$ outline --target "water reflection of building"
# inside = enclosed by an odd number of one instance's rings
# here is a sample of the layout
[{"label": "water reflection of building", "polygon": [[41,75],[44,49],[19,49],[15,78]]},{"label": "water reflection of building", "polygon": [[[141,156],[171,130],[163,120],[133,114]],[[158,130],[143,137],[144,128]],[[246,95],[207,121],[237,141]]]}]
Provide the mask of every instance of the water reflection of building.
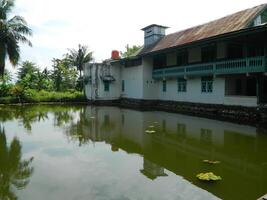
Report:
[{"label": "water reflection of building", "polygon": [[152,180],[156,179],[158,177],[165,176],[169,176],[164,172],[164,168],[144,158],[143,167],[143,169],[139,171],[143,174],[148,178]]},{"label": "water reflection of building", "polygon": [[[92,141],[102,141],[110,144],[113,151],[121,149],[129,153],[137,153],[145,157],[143,165],[144,169],[140,171],[148,177],[156,178],[164,173],[164,168],[184,177],[191,182],[195,182],[195,174],[203,170],[203,164],[200,162],[204,159],[221,160],[218,173],[224,177],[224,184],[235,185],[236,193],[240,193],[244,198],[255,199],[252,191],[265,192],[263,188],[267,186],[267,157],[263,155],[267,150],[267,138],[263,135],[257,135],[256,128],[218,121],[162,112],[142,112],[131,110],[108,107],[87,107],[86,112],[86,117],[95,116],[92,120],[92,127],[87,129],[84,127],[85,132]],[[233,199],[232,187],[226,187],[224,194],[220,194],[215,188],[209,188],[209,191],[226,199]],[[152,126],[156,133],[154,134],[146,134],[145,130]],[[244,188],[249,188],[247,193],[244,192]],[[195,183],[201,187],[206,187],[200,184]]]}]

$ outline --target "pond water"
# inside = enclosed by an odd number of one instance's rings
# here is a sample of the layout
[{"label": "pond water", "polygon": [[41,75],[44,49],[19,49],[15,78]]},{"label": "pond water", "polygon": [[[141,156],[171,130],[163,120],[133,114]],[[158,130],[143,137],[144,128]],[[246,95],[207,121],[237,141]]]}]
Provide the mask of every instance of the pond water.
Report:
[{"label": "pond water", "polygon": [[[86,200],[90,199],[103,200],[127,200],[131,199],[172,200],[188,199],[201,200],[217,199],[244,200],[256,199],[267,193],[267,136],[259,132],[253,127],[207,119],[163,112],[143,112],[113,107],[67,106],[37,105],[39,106],[4,106],[0,108],[0,199],[44,200]],[[211,172],[222,177],[221,181],[210,183],[197,180],[196,175],[202,172]],[[203,163],[205,159],[220,161],[220,164],[213,164]],[[146,130],[154,130],[154,133],[146,133]]]}]

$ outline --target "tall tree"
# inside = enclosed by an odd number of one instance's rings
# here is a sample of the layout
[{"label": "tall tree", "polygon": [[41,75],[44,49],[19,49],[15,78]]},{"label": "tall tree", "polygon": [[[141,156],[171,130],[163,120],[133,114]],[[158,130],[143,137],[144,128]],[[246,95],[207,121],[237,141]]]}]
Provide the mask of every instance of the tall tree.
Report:
[{"label": "tall tree", "polygon": [[28,35],[29,37],[32,33],[31,29],[28,27],[27,23],[22,16],[15,16],[8,20],[8,16],[11,12],[14,7],[15,0],[0,0],[0,75],[3,75],[5,67],[5,65],[7,57],[8,57],[10,62],[13,66],[17,66],[20,56],[20,49],[19,42],[25,43],[29,45],[29,46],[33,46],[27,37]]},{"label": "tall tree", "polygon": [[39,79],[40,70],[35,63],[28,61],[24,61],[21,65],[19,69],[18,70],[18,79],[17,83],[18,83],[22,86],[27,89],[38,89],[37,86]]},{"label": "tall tree", "polygon": [[67,56],[66,57],[72,64],[72,65],[76,67],[79,72],[79,76],[81,80],[82,78],[82,72],[85,64],[91,62],[93,59],[93,52],[90,52],[87,46],[81,45],[79,43],[78,50],[74,49],[69,49],[69,53],[65,55]]},{"label": "tall tree", "polygon": [[128,43],[125,47],[125,51],[124,52],[120,52],[120,53],[122,57],[122,58],[126,58],[132,56],[138,51],[141,49],[141,46],[137,45],[129,46]]},{"label": "tall tree", "polygon": [[24,78],[29,74],[37,74],[37,73],[39,70],[36,64],[37,63],[34,63],[30,61],[24,61],[20,66],[20,68],[18,70],[18,80],[22,80]]}]

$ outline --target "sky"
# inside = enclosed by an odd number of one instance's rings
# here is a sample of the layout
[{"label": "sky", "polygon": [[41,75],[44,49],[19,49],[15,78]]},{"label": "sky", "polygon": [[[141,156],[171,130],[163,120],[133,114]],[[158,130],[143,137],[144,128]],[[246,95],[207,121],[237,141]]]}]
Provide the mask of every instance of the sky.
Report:
[{"label": "sky", "polygon": [[[126,45],[143,45],[143,33],[140,29],[151,24],[158,24],[170,27],[167,31],[167,34],[207,22],[241,10],[262,4],[267,2],[267,0],[225,0],[221,1],[211,0],[203,0],[199,1],[193,0],[187,0],[183,1],[175,0],[112,0],[77,0],[73,1],[67,0],[16,0],[16,7],[11,15],[20,15],[24,17],[33,31],[33,36],[29,38],[33,42],[33,47],[28,47],[21,44],[21,62],[27,60],[37,63],[40,68],[51,67],[51,60],[54,58],[60,58],[71,48],[78,48],[78,44],[87,45],[93,53],[95,61],[98,62],[111,57],[111,50],[124,50]],[[14,71],[10,65],[7,66],[9,70]]]}]

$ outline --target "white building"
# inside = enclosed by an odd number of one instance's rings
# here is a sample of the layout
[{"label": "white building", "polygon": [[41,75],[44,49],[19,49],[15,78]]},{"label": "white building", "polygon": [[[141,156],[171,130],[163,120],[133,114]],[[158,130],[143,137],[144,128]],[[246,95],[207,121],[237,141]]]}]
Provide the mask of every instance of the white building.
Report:
[{"label": "white building", "polygon": [[154,24],[143,28],[144,34],[144,45],[142,49],[134,55],[128,58],[113,60],[104,63],[96,64],[90,64],[85,67],[86,93],[89,100],[117,100],[123,98],[134,100],[149,100],[187,102],[209,104],[236,105],[254,107],[267,102],[267,25],[267,3],[256,7],[245,10],[205,24],[167,35],[164,34],[167,27]]}]

